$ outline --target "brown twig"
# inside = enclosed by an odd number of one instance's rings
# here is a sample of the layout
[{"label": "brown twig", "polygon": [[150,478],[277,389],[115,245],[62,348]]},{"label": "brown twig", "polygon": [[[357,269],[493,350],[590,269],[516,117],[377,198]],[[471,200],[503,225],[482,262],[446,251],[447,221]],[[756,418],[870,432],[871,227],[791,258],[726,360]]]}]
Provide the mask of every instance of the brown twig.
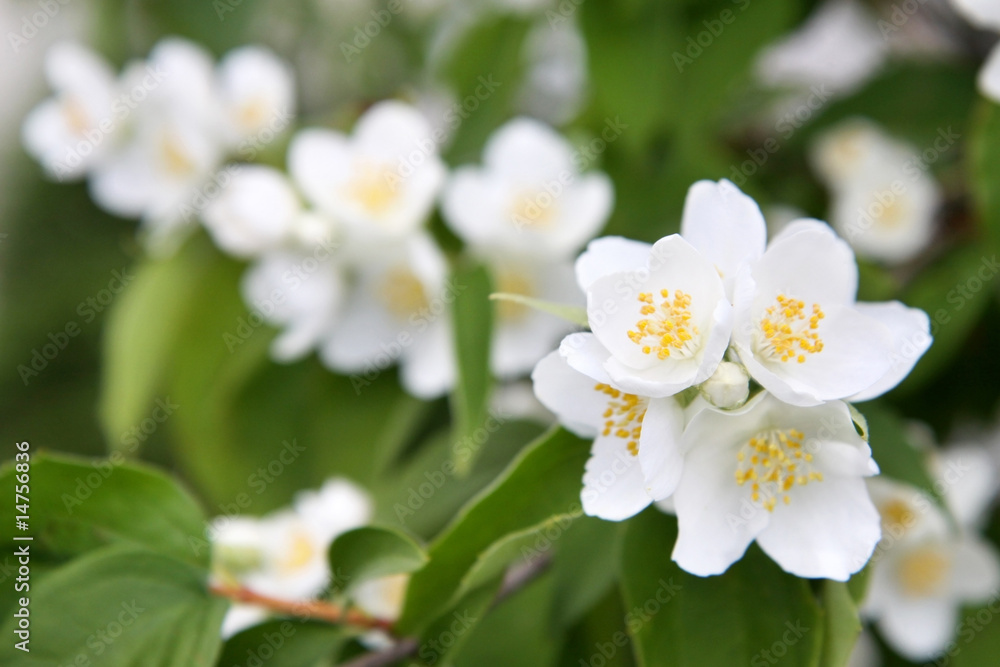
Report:
[{"label": "brown twig", "polygon": [[331,603],[320,601],[296,602],[278,599],[260,594],[242,587],[216,584],[209,587],[212,594],[242,603],[263,606],[278,614],[308,619],[322,620],[333,624],[346,625],[364,629],[376,629],[392,633],[392,622],[372,617],[356,609],[347,609]]}]

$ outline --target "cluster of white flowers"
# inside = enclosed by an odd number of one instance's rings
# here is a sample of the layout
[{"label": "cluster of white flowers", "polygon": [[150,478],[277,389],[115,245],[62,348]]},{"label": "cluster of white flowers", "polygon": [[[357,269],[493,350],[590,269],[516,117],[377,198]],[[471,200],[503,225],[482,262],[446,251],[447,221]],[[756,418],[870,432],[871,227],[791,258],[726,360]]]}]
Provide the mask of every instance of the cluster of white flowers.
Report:
[{"label": "cluster of white flowers", "polygon": [[[813,168],[834,196],[829,219],[840,235],[848,241],[859,255],[866,258],[892,264],[911,260],[930,245],[936,232],[936,219],[942,200],[940,188],[929,171],[929,164],[915,147],[887,135],[879,126],[865,119],[855,118],[841,123],[824,133],[811,149]],[[931,149],[935,158],[954,144],[955,138],[942,135],[937,138],[941,150]]]},{"label": "cluster of white flowers", "polygon": [[87,177],[92,197],[105,210],[124,217],[141,219],[152,248],[164,248],[176,243],[185,222],[192,222],[213,188],[217,190],[229,177],[217,171],[227,155],[237,153],[246,159],[255,156],[262,144],[288,126],[294,113],[294,83],[288,67],[269,51],[252,45],[229,52],[216,67],[209,52],[188,41],[171,37],[158,43],[145,61],[129,62],[119,76],[99,55],[76,43],[59,43],[47,53],[46,75],[56,95],[34,108],[23,124],[23,144],[52,177],[65,181]]},{"label": "cluster of white flowers", "polygon": [[[612,185],[604,174],[580,174],[586,162],[561,136],[540,121],[519,117],[498,130],[486,145],[483,167],[462,167],[451,176],[438,151],[447,136],[414,107],[399,101],[381,101],[362,114],[350,136],[330,129],[304,128],[291,137],[286,172],[262,164],[224,163],[227,156],[250,162],[268,138],[288,125],[294,106],[294,81],[287,67],[262,48],[246,47],[228,54],[216,69],[201,48],[176,38],[159,42],[146,62],[130,65],[118,80],[100,57],[77,45],[61,45],[48,56],[49,76],[57,95],[39,106],[24,123],[24,144],[58,178],[89,176],[93,198],[103,207],[121,215],[142,218],[154,241],[178,238],[179,224],[197,216],[221,250],[252,263],[241,288],[249,308],[282,330],[272,345],[273,358],[292,361],[314,350],[331,370],[360,378],[358,388],[386,367],[399,362],[403,387],[420,398],[434,398],[454,387],[456,375],[450,306],[466,287],[451,280],[449,260],[429,232],[426,225],[440,197],[445,221],[490,270],[497,291],[562,302],[581,301],[570,260],[604,224],[612,208]],[[556,317],[506,301],[498,306],[492,353],[493,371],[503,379],[522,377],[572,328]]]},{"label": "cluster of white flowers", "polygon": [[[328,556],[329,547],[339,534],[368,524],[373,514],[372,502],[367,492],[346,479],[336,478],[327,481],[320,490],[300,493],[293,506],[259,518],[238,516],[217,518],[209,531],[213,546],[213,584],[240,587],[269,598],[291,602],[306,602],[317,598],[333,583]],[[374,618],[394,621],[400,613],[408,579],[406,575],[394,575],[361,583],[352,589],[351,602]],[[249,604],[235,604],[228,611],[222,627],[222,637],[227,637],[266,620],[270,613],[266,607]]]},{"label": "cluster of white flowers", "polygon": [[787,571],[800,576],[845,580],[866,563],[880,537],[879,519],[863,479],[879,472],[847,402],[874,399],[900,382],[931,343],[927,314],[897,302],[857,303],[858,273],[853,251],[825,223],[810,219],[794,221],[767,244],[764,218],[755,202],[729,182],[702,181],[690,188],[680,231],[651,245],[614,237],[594,240],[576,262],[577,281],[585,292],[591,333],[572,333],[532,373],[538,398],[571,430],[595,441],[583,480],[582,502],[586,513],[615,521],[632,516],[654,501],[672,500],[681,530],[672,558],[692,574],[709,575],[724,572],[754,540]]},{"label": "cluster of white flowers", "polygon": [[[993,0],[951,0],[952,6],[974,26],[982,29],[1000,32],[1000,5]],[[995,46],[978,76],[978,85],[982,94],[1000,103],[1000,46]]]},{"label": "cluster of white flowers", "polygon": [[935,488],[943,497],[947,512],[926,492],[910,485],[881,478],[869,479],[869,489],[881,516],[883,538],[871,562],[870,581],[862,609],[864,615],[876,622],[883,637],[900,654],[916,662],[931,660],[946,652],[954,638],[962,606],[985,603],[1000,594],[1000,561],[994,548],[978,534],[986,510],[993,502],[996,492],[996,470],[989,452],[977,445],[961,445],[941,450],[932,455],[930,466]]}]

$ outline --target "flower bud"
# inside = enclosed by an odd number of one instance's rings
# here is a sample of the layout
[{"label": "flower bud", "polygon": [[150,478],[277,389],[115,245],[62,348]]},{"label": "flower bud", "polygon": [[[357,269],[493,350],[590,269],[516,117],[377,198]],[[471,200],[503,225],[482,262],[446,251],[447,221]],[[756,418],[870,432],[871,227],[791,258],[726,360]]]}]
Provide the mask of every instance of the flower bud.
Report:
[{"label": "flower bud", "polygon": [[710,378],[700,385],[700,391],[703,396],[716,407],[727,409],[738,407],[746,401],[749,393],[749,377],[744,368],[739,364],[722,360],[715,372]]}]

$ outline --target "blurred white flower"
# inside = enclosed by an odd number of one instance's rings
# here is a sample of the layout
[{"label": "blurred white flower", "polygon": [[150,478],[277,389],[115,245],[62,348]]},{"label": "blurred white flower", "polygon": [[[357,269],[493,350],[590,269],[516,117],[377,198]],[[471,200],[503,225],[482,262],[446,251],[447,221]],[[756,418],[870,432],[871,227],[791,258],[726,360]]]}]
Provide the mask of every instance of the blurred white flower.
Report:
[{"label": "blurred white flower", "polygon": [[217,69],[218,91],[223,113],[223,131],[234,145],[247,138],[260,134],[272,124],[283,126],[295,111],[295,79],[290,68],[268,49],[257,46],[245,46],[229,52],[221,60]]},{"label": "blurred white flower", "polygon": [[346,289],[342,266],[332,253],[333,248],[317,245],[309,252],[304,251],[282,250],[267,253],[251,266],[243,277],[241,286],[244,299],[251,311],[282,330],[271,346],[271,354],[274,359],[284,362],[296,360],[321,345],[338,321]]},{"label": "blurred white flower", "polygon": [[[244,587],[258,594],[289,601],[304,601],[316,597],[329,585],[331,576],[327,555],[328,547],[339,533],[367,524],[373,515],[371,501],[366,491],[342,478],[326,481],[321,491],[302,494],[293,509],[281,510],[260,518],[242,517],[219,517],[212,529],[213,555],[213,580],[220,585]],[[228,637],[267,618],[267,611],[254,605],[237,604],[232,606],[223,623],[223,636]]]},{"label": "blurred white flower", "polygon": [[[871,567],[870,581],[863,607],[865,615],[875,620],[882,635],[895,650],[910,660],[920,662],[932,659],[945,651],[957,628],[961,606],[989,600],[1000,585],[1000,563],[993,547],[974,534],[953,530],[939,508],[929,500],[924,502],[917,516],[915,506],[902,499],[923,495],[902,484],[885,480],[871,480],[872,495],[879,507],[887,534]],[[894,537],[893,526],[908,524],[919,528],[902,531],[902,536]]]},{"label": "blurred white flower", "polygon": [[525,38],[523,49],[523,58],[527,65],[527,74],[518,95],[518,106],[523,113],[555,125],[563,125],[577,116],[583,105],[587,91],[587,54],[586,43],[575,20],[567,19],[552,25],[548,19],[535,23]]},{"label": "blurred white flower", "polygon": [[800,577],[846,580],[865,565],[880,537],[879,518],[863,479],[878,472],[867,444],[858,436],[847,405],[839,401],[806,408],[789,406],[764,392],[733,413],[707,408],[694,415],[677,445],[685,454],[683,472],[673,498],[680,532],[672,557],[683,569],[701,576],[720,574],[741,557],[753,540],[786,571]]},{"label": "blurred white flower", "polygon": [[797,31],[761,52],[756,63],[757,77],[768,86],[807,89],[818,87],[829,89],[834,95],[848,94],[856,90],[882,67],[887,55],[887,45],[876,25],[876,20],[865,7],[855,0],[826,0]]},{"label": "blurred white flower", "polygon": [[553,423],[555,416],[536,397],[531,380],[517,380],[519,381],[497,383],[490,400],[490,409],[501,415],[509,415],[515,419],[522,419],[536,422],[547,425]]},{"label": "blurred white flower", "polygon": [[[507,379],[527,374],[542,357],[557,347],[560,338],[574,330],[575,325],[558,317],[515,302],[500,300],[496,304],[491,355],[492,372],[498,377]],[[492,275],[494,292],[515,294],[550,302],[584,307],[583,295],[576,284],[573,265],[569,260],[556,260],[543,263],[501,257],[488,260]]]},{"label": "blurred white flower", "polygon": [[936,216],[942,202],[940,189],[916,148],[889,136],[876,125],[864,119],[851,119],[826,132],[812,148],[811,157],[814,167],[833,194],[831,223],[862,257],[890,263],[900,263],[911,259],[928,247],[936,232]]},{"label": "blurred white flower", "polygon": [[929,451],[928,469],[949,510],[960,526],[972,529],[981,528],[998,493],[998,471],[992,452],[980,443],[964,442]]},{"label": "blurred white flower", "polygon": [[255,165],[241,166],[217,198],[211,201],[201,216],[205,226],[218,246],[225,251],[237,257],[251,257],[295,243],[309,245],[323,237],[328,241],[335,238],[336,225],[326,217],[305,210],[293,185],[283,173],[270,167]]},{"label": "blurred white flower", "polygon": [[576,252],[604,225],[611,210],[613,195],[612,185],[605,174],[597,172],[582,175],[574,161],[573,149],[561,136],[544,124],[526,117],[511,121],[496,131],[485,147],[482,167],[463,167],[454,172],[443,197],[442,212],[448,225],[472,247],[539,257],[568,257]]},{"label": "blurred white flower", "polygon": [[[410,574],[397,574],[362,582],[353,589],[351,596],[355,605],[369,616],[382,620],[396,621],[402,610],[410,578]],[[387,648],[393,644],[392,638],[382,630],[373,630],[362,635],[358,640],[371,650],[379,650]]]},{"label": "blurred white flower", "polygon": [[336,326],[327,337],[320,351],[321,359],[333,370],[343,373],[373,375],[398,362],[401,367],[401,383],[411,394],[423,398],[432,398],[442,395],[454,385],[456,374],[451,326],[451,304],[464,288],[449,281],[446,259],[429,235],[421,233],[401,241],[381,245],[376,255],[360,254],[353,269],[356,276]]},{"label": "blurred white flower", "polygon": [[446,176],[446,169],[439,157],[431,126],[418,110],[401,102],[385,101],[375,105],[360,118],[351,137],[326,129],[309,129],[299,132],[293,139],[289,155],[290,173],[308,200],[320,210],[346,226],[358,238],[375,244],[386,239],[400,239],[416,231],[429,215]]},{"label": "blurred white flower", "polygon": [[993,0],[951,0],[951,5],[971,23],[981,28],[1000,31],[1000,5]]},{"label": "blurred white flower", "polygon": [[45,56],[45,75],[55,95],[41,103],[26,117],[21,131],[25,149],[42,164],[48,174],[61,180],[81,177],[110,152],[116,143],[120,119],[116,116],[115,99],[118,89],[117,78],[107,62],[88,48],[72,42],[63,42],[52,46]]}]

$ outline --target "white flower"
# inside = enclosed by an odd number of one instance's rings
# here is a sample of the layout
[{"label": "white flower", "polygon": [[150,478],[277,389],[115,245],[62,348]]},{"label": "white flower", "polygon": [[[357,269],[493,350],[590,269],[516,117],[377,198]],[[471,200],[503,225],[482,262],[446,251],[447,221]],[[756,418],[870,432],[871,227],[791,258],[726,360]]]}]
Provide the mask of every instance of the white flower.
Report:
[{"label": "white flower", "polygon": [[[667,497],[673,492],[682,471],[683,453],[676,445],[684,423],[683,410],[674,398],[651,398],[627,393],[610,384],[610,378],[595,379],[573,369],[559,352],[553,352],[540,361],[532,375],[537,398],[549,409],[554,412],[565,427],[581,437],[594,439],[590,458],[586,464],[581,497],[585,513],[608,520],[619,521],[635,515],[656,499]],[[657,474],[646,478],[646,469]]]},{"label": "white flower", "polygon": [[750,374],[762,386],[783,401],[798,405],[814,405],[824,401],[854,397],[873,387],[886,391],[899,383],[919,357],[916,353],[911,363],[894,363],[893,353],[909,340],[929,344],[930,336],[924,331],[927,317],[899,305],[883,304],[861,309],[855,301],[858,277],[853,252],[827,225],[815,220],[802,220],[791,224],[771,242],[761,259],[742,271],[736,290],[733,345]]},{"label": "white flower", "polygon": [[613,192],[610,180],[602,173],[581,174],[574,162],[573,149],[565,140],[546,125],[528,118],[518,118],[504,125],[489,140],[484,150],[483,167],[464,167],[455,171],[443,197],[442,213],[453,230],[472,247],[544,257],[568,257],[574,253],[603,226],[611,210]]},{"label": "white flower", "polygon": [[528,64],[525,80],[518,95],[519,106],[527,115],[544,120],[554,125],[563,125],[578,115],[585,100],[587,84],[587,53],[586,42],[576,22],[568,19],[552,25],[547,19],[536,22],[525,38],[522,56]]},{"label": "white flower", "polygon": [[390,238],[402,238],[418,229],[429,214],[446,176],[445,166],[440,159],[430,125],[418,110],[400,102],[386,101],[373,106],[359,120],[352,136],[324,129],[303,130],[294,137],[290,148],[289,165],[292,176],[307,198],[319,209],[345,225],[359,238],[374,241]]},{"label": "white flower", "polygon": [[[929,502],[923,510],[926,517],[915,521],[922,530],[909,532],[880,546],[878,557],[873,560],[869,586],[863,608],[864,613],[877,621],[881,634],[894,649],[912,661],[921,662],[934,658],[946,649],[956,630],[961,606],[987,601],[1000,585],[1000,564],[994,549],[977,536],[953,530],[937,507]],[[884,481],[882,490],[873,485],[872,495],[880,500],[884,525],[905,521],[910,509],[890,499],[906,496],[906,485]]]},{"label": "white flower", "polygon": [[297,242],[306,246],[324,237],[328,241],[335,236],[335,224],[325,217],[305,210],[292,184],[281,172],[267,166],[241,166],[217,198],[212,200],[201,216],[205,226],[218,246],[227,252],[238,257],[252,257]]},{"label": "white flower", "polygon": [[960,526],[971,528],[980,528],[997,494],[998,486],[998,470],[992,453],[981,444],[968,442],[951,445],[944,449],[930,450],[928,469],[949,510]]},{"label": "white flower", "polygon": [[1000,6],[992,0],[951,0],[951,4],[972,24],[984,29],[989,29],[1000,31]]},{"label": "white flower", "polygon": [[709,407],[694,416],[681,437],[679,447],[685,454],[683,473],[673,497],[679,524],[679,535],[672,557],[683,569],[701,576],[719,574],[740,558],[753,540],[787,572],[806,578],[827,578],[843,581],[864,566],[880,537],[879,516],[869,497],[863,478],[878,473],[868,446],[857,433],[847,405],[838,401],[808,408],[790,406],[763,392],[738,411],[724,412]]},{"label": "white flower", "polygon": [[490,410],[502,416],[509,416],[514,419],[532,421],[547,425],[552,424],[556,417],[536,397],[531,380],[520,380],[518,381],[500,383],[495,387],[490,399]]},{"label": "white flower", "polygon": [[[677,234],[660,240],[646,250],[644,262],[638,266],[634,263],[639,247],[630,242],[621,240],[592,243],[578,261],[577,274],[587,293],[589,323],[596,343],[566,350],[571,365],[585,373],[584,365],[596,364],[622,390],[646,396],[661,397],[672,395],[706,380],[714,373],[728,346],[732,327],[732,310],[718,271],[711,261]],[[594,273],[624,268],[630,268],[594,278]]]},{"label": "white flower", "polygon": [[[410,574],[397,574],[362,582],[353,589],[352,596],[354,604],[362,611],[374,618],[391,621],[397,620],[402,610],[410,578]],[[393,645],[393,639],[382,630],[372,630],[360,636],[359,641],[371,650],[383,650]]]},{"label": "white flower", "polygon": [[45,75],[55,95],[35,108],[24,121],[22,135],[26,150],[42,164],[48,174],[60,179],[70,179],[82,176],[107,155],[115,142],[118,126],[113,107],[118,84],[115,75],[108,64],[98,55],[79,44],[66,42],[52,46],[45,57]]},{"label": "white flower", "polygon": [[848,94],[856,90],[882,66],[887,56],[887,47],[874,18],[862,5],[854,0],[828,0],[812,14],[803,26],[780,42],[765,49],[758,58],[756,65],[757,76],[768,86],[809,88],[816,86],[829,88],[834,94]]},{"label": "white flower", "polygon": [[451,326],[450,305],[462,289],[448,280],[446,259],[428,234],[417,234],[404,241],[382,245],[377,255],[364,256],[354,269],[357,275],[337,325],[326,340],[320,352],[322,361],[332,369],[342,373],[359,374],[363,383],[398,361],[401,366],[401,379],[404,387],[415,396],[429,398],[440,396],[454,385],[456,374]]},{"label": "white flower", "polygon": [[[541,358],[558,346],[560,339],[575,328],[573,324],[553,315],[510,301],[497,301],[495,310],[493,340],[491,350],[491,366],[494,374],[501,378],[517,377],[529,372]],[[495,292],[515,294],[561,304],[583,306],[583,296],[575,282],[573,264],[566,260],[556,260],[544,263],[518,260],[511,258],[497,258],[489,261]]]},{"label": "white flower", "polygon": [[979,72],[977,80],[980,91],[986,96],[996,102],[1000,102],[1000,48],[994,48]]},{"label": "white flower", "polygon": [[272,358],[282,362],[298,359],[321,344],[337,322],[345,292],[344,279],[340,265],[332,256],[330,249],[317,246],[311,254],[301,251],[282,250],[266,254],[250,267],[242,281],[242,294],[251,311],[251,319],[256,316],[284,329],[271,345]]},{"label": "white flower", "polygon": [[900,263],[914,258],[930,244],[936,232],[936,218],[942,199],[939,187],[915,148],[888,136],[872,123],[856,118],[827,132],[817,145],[812,156],[817,170],[827,183],[834,195],[831,217],[832,224],[861,256],[889,263]]},{"label": "white flower", "polygon": [[268,49],[256,46],[247,46],[230,51],[219,63],[217,74],[220,101],[224,116],[224,130],[234,145],[246,138],[258,135],[273,125],[279,129],[285,127],[295,110],[295,87],[294,76],[289,67]]},{"label": "white flower", "polygon": [[[295,509],[279,511],[261,518],[239,517],[220,517],[213,528],[213,580],[224,585],[238,585],[262,595],[290,601],[302,601],[314,598],[331,582],[327,551],[334,538],[341,533],[368,523],[372,513],[371,501],[366,492],[346,480],[334,479],[326,482],[320,492],[305,494],[297,503]],[[237,604],[232,606],[223,624],[223,636],[227,637],[264,620],[268,612],[258,606]]]}]

